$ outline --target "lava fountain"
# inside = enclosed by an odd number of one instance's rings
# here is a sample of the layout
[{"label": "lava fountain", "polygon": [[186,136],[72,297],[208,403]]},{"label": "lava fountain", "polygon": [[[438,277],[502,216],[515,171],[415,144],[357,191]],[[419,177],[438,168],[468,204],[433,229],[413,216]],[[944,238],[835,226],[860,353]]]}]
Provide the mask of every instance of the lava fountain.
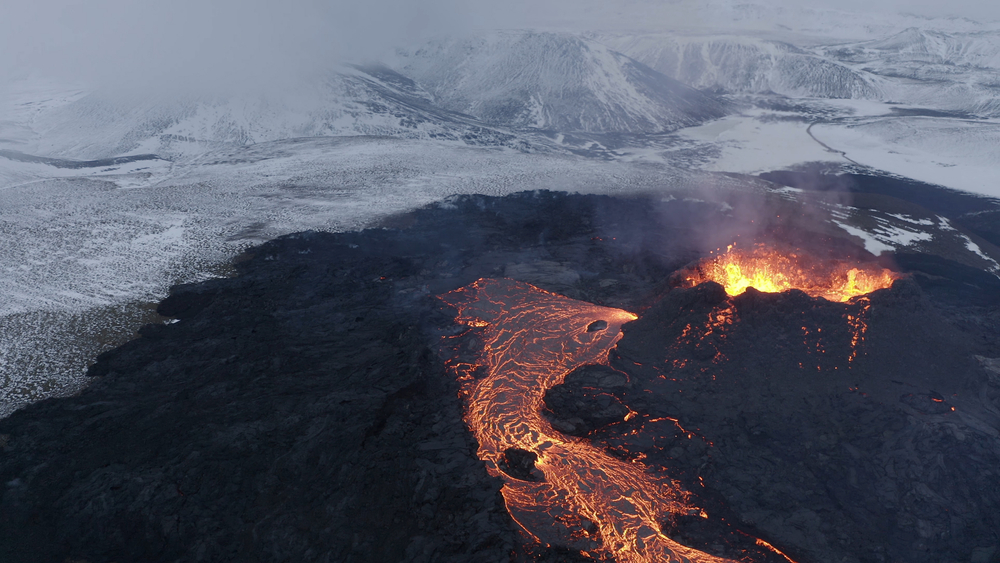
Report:
[{"label": "lava fountain", "polygon": [[[563,545],[597,558],[613,557],[618,562],[670,562],[721,563],[727,560],[677,543],[662,533],[660,523],[671,514],[708,516],[693,501],[693,496],[674,480],[647,471],[641,464],[616,459],[584,439],[567,436],[554,429],[541,413],[546,390],[563,382],[567,374],[581,364],[608,364],[608,353],[621,337],[621,325],[638,318],[629,312],[573,300],[520,282],[504,279],[483,279],[441,297],[444,302],[458,309],[457,321],[477,330],[483,345],[473,361],[462,363],[458,354],[449,361],[449,369],[460,379],[466,407],[465,420],[479,443],[478,455],[485,463],[489,473],[504,480],[502,492],[511,517],[541,543]],[[510,470],[520,460],[523,473]]]},{"label": "lava fountain", "polygon": [[749,286],[766,293],[777,293],[798,288],[813,297],[819,297],[835,302],[846,302],[879,289],[888,288],[900,275],[885,268],[871,264],[850,264],[835,260],[820,261],[798,252],[783,253],[763,245],[756,245],[749,251],[740,250],[731,244],[725,252],[704,261],[687,271],[684,275],[686,281],[692,286],[708,281],[714,281],[723,286],[730,296],[741,295]]}]

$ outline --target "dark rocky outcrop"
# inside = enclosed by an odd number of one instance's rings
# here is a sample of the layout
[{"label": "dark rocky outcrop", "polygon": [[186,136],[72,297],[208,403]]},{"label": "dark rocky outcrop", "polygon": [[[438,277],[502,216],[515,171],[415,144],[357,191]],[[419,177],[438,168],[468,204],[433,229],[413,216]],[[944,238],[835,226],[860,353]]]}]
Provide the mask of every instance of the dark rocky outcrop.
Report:
[{"label": "dark rocky outcrop", "polygon": [[535,467],[538,457],[535,453],[518,448],[509,448],[503,452],[503,457],[499,464],[500,470],[512,478],[527,481],[531,481],[535,482],[544,480],[544,475]]},{"label": "dark rocky outcrop", "polygon": [[625,420],[631,411],[613,394],[606,390],[619,388],[625,385],[628,377],[623,373],[607,366],[595,365],[587,365],[577,369],[567,375],[565,383],[550,390],[545,396],[545,411],[554,427],[563,433],[575,436],[585,436],[596,429]]}]

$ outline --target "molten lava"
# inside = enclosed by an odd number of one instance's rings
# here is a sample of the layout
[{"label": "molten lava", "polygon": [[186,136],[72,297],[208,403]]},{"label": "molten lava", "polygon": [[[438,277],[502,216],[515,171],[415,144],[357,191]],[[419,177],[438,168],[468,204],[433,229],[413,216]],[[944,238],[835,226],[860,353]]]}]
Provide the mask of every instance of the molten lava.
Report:
[{"label": "molten lava", "polygon": [[458,353],[449,362],[449,367],[462,383],[462,394],[466,403],[465,420],[480,445],[478,453],[491,475],[504,479],[503,493],[509,513],[522,528],[542,543],[563,545],[600,558],[610,556],[619,562],[671,562],[722,563],[728,560],[679,544],[661,532],[661,523],[672,514],[709,516],[693,503],[692,495],[675,480],[649,472],[637,461],[629,462],[611,456],[585,439],[572,437],[555,430],[542,414],[543,398],[548,389],[563,382],[568,373],[582,364],[607,364],[608,353],[621,337],[621,326],[637,317],[623,310],[602,307],[556,295],[518,281],[483,279],[443,296],[442,300],[458,310],[457,321],[472,328],[483,342],[473,361],[462,362]]},{"label": "molten lava", "polygon": [[839,261],[818,261],[797,253],[782,253],[759,244],[749,251],[739,250],[730,245],[725,252],[701,263],[687,272],[685,279],[693,286],[708,281],[714,281],[723,286],[730,296],[742,294],[749,286],[763,292],[777,293],[797,288],[814,297],[819,297],[836,302],[845,302],[876,290],[890,287],[900,275],[877,265],[861,264],[850,265]]}]

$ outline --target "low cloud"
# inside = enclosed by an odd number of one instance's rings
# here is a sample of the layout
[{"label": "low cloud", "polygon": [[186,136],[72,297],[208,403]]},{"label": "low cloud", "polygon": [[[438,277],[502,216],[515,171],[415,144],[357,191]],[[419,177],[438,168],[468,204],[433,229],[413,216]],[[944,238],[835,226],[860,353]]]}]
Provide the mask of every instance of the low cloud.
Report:
[{"label": "low cloud", "polygon": [[[336,62],[381,59],[396,46],[412,44],[430,36],[467,33],[486,28],[540,27],[576,30],[605,29],[697,28],[704,30],[723,23],[712,14],[727,12],[726,6],[748,4],[734,0],[624,0],[617,2],[590,0],[510,0],[506,2],[479,0],[215,0],[40,0],[9,3],[0,19],[0,83],[32,73],[94,85],[180,87],[241,87],[277,84],[332,67]],[[761,0],[766,18],[770,8],[823,8],[880,11],[902,10],[927,15],[957,15],[985,19],[1000,19],[1000,4],[969,0],[955,0],[946,6],[931,0],[825,0],[801,3],[788,0]]]},{"label": "low cloud", "polygon": [[305,0],[174,0],[169,2],[116,0],[43,0],[7,5],[0,27],[0,77],[18,77],[32,73],[89,83],[123,85],[207,84],[212,86],[262,84],[293,79],[299,75],[329,68],[339,61],[378,58],[395,44],[411,42],[465,25],[466,11],[459,0],[368,0],[364,2]]}]

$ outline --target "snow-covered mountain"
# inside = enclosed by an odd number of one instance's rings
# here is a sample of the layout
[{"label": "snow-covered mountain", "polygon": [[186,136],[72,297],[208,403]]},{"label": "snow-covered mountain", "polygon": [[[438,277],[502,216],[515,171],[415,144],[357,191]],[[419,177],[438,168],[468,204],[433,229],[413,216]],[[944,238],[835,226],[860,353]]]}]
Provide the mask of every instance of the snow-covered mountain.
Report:
[{"label": "snow-covered mountain", "polygon": [[641,62],[666,75],[696,88],[738,93],[775,93],[792,97],[855,98],[879,98],[881,93],[877,83],[864,73],[837,62],[784,42],[750,36],[699,36],[668,34],[616,34],[612,35],[592,35],[594,39]]},{"label": "snow-covered mountain", "polygon": [[104,159],[124,155],[153,154],[172,159],[230,145],[240,146],[292,138],[363,135],[409,139],[449,140],[472,145],[503,146],[524,150],[553,150],[553,145],[530,130],[565,133],[664,133],[718,118],[729,112],[728,105],[716,97],[693,89],[598,43],[568,34],[509,32],[481,38],[438,41],[399,55],[396,71],[380,64],[341,67],[320,78],[267,94],[245,94],[223,97],[98,91],[65,99],[62,103],[34,111],[19,103],[0,124],[0,148],[40,156],[84,160]]},{"label": "snow-covered mountain", "polygon": [[[880,101],[984,117],[1000,116],[1000,31],[946,32],[912,29],[876,40],[826,45],[796,45],[759,34],[593,33],[582,35],[526,31],[495,32],[478,37],[439,39],[399,53],[390,65],[343,66],[314,80],[268,94],[223,97],[141,95],[74,89],[61,94],[48,86],[0,116],[0,148],[39,156],[87,160],[150,153],[171,159],[227,146],[241,146],[290,138],[364,135],[411,139],[450,140],[464,144],[511,147],[521,150],[585,150],[597,136],[627,134],[632,144],[643,145],[640,136],[670,132],[710,121],[731,113],[733,107],[716,93],[777,96],[800,99],[848,99]],[[565,140],[561,147],[534,133]]]},{"label": "snow-covered mountain", "polygon": [[[485,126],[474,118],[437,107],[413,81],[383,66],[343,67],[320,79],[276,95],[248,95],[213,99],[191,96],[182,98],[95,92],[47,111],[29,115],[26,123],[6,123],[7,129],[22,137],[21,143],[6,147],[45,156],[80,159],[99,159],[128,154],[151,153],[166,157],[200,153],[226,145],[245,145],[301,137],[367,135],[414,139],[452,140],[470,144],[527,148],[527,143],[509,133]],[[0,126],[0,139],[5,131]]]},{"label": "snow-covered mountain", "polygon": [[569,34],[525,32],[500,32],[481,37],[432,41],[421,48],[399,52],[398,69],[428,90],[437,104],[451,110],[471,114],[490,124],[512,127],[596,133],[616,132],[637,133],[660,133],[698,124],[724,115],[728,110],[726,104],[713,96],[697,91],[599,43]]},{"label": "snow-covered mountain", "polygon": [[636,34],[593,34],[589,37],[646,64],[658,71],[696,88],[739,94],[774,94],[794,98],[859,99],[910,105],[985,117],[1000,117],[1000,31],[946,32],[912,28],[875,40],[825,45],[796,45],[752,34],[734,35]]},{"label": "snow-covered mountain", "polygon": [[854,63],[876,63],[881,69],[887,65],[898,64],[921,71],[918,65],[945,65],[964,68],[1000,70],[1000,31],[986,31],[967,33],[947,33],[928,29],[911,28],[882,39],[830,47],[823,50],[836,58]]},{"label": "snow-covered mountain", "polygon": [[884,93],[881,99],[891,101],[965,112],[979,116],[994,117],[1000,115],[1000,32],[990,31],[948,33],[925,29],[911,28],[885,38],[857,43],[827,46],[816,50],[821,54],[879,79]]}]

